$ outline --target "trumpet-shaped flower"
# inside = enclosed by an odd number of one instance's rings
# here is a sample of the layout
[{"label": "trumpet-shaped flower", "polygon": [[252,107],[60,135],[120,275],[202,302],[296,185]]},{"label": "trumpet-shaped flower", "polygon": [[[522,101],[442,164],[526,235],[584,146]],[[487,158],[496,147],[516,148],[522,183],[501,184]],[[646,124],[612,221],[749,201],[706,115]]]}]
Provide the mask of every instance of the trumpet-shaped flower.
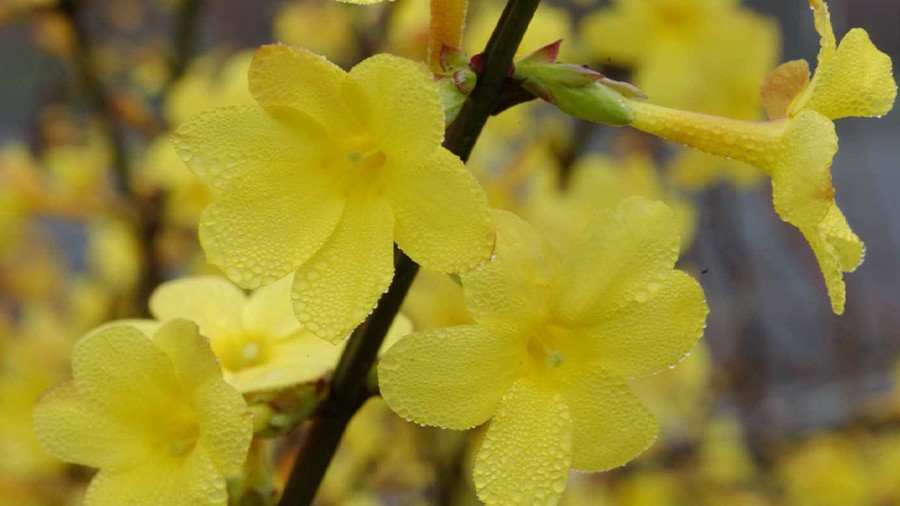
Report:
[{"label": "trumpet-shaped flower", "polygon": [[466,272],[489,260],[495,240],[484,193],[460,160],[441,146],[444,129],[442,107],[433,82],[424,65],[390,55],[377,55],[361,62],[348,73],[308,50],[273,44],[259,49],[249,71],[249,87],[258,105],[217,109],[186,122],[175,134],[176,147],[185,162],[211,186],[216,198],[201,217],[200,239],[209,260],[244,288],[255,288],[295,272],[293,295],[295,315],[310,332],[333,342],[339,341],[363,320],[389,285],[393,275],[393,241],[422,266],[445,272]]},{"label": "trumpet-shaped flower", "polygon": [[629,388],[623,378],[649,374],[681,360],[702,334],[707,308],[700,285],[683,272],[673,269],[680,247],[674,215],[664,204],[635,197],[624,200],[616,210],[600,211],[568,254],[561,259],[535,229],[511,213],[497,211],[494,217],[498,230],[496,258],[484,267],[461,276],[467,304],[475,324],[417,332],[402,339],[384,355],[378,369],[382,396],[396,413],[415,422],[460,430],[491,422],[476,458],[474,475],[478,495],[488,504],[543,504],[555,502],[563,492],[570,468],[594,472],[623,465],[650,445],[658,430],[655,420]]},{"label": "trumpet-shaped flower", "polygon": [[86,491],[85,505],[224,505],[227,501],[225,477],[239,471],[247,453],[252,435],[251,416],[241,395],[224,381],[218,364],[207,340],[198,333],[196,325],[184,320],[173,320],[161,325],[150,338],[150,325],[118,322],[104,326],[88,334],[75,345],[72,358],[73,380],[48,392],[34,409],[35,430],[43,447],[62,460],[101,469]]},{"label": "trumpet-shaped flower", "polygon": [[[302,327],[294,316],[290,301],[293,274],[272,284],[258,289],[249,296],[224,278],[217,276],[201,276],[185,278],[165,283],[154,292],[150,300],[150,310],[157,319],[187,318],[198,324],[201,333],[209,338],[211,346],[222,366],[225,380],[242,393],[279,388],[315,380],[334,368],[343,349],[343,343],[335,345],[323,341]],[[406,317],[399,314],[386,339],[386,347],[400,337],[412,331],[412,325]]]},{"label": "trumpet-shaped flower", "polygon": [[717,155],[745,162],[771,176],[774,207],[781,218],[799,229],[811,246],[824,276],[833,311],[837,314],[843,313],[846,296],[842,272],[852,272],[862,262],[864,249],[862,242],[850,229],[842,213],[835,203],[830,171],[831,162],[839,146],[832,119],[850,116],[870,117],[883,115],[892,108],[897,90],[892,74],[890,58],[875,47],[864,30],[852,29],[837,46],[826,6],[821,0],[810,0],[822,42],[815,76],[810,80],[805,62],[789,62],[777,68],[765,81],[762,88],[764,102],[773,120],[755,123],[681,111],[635,101],[629,102],[636,117],[631,127]]}]

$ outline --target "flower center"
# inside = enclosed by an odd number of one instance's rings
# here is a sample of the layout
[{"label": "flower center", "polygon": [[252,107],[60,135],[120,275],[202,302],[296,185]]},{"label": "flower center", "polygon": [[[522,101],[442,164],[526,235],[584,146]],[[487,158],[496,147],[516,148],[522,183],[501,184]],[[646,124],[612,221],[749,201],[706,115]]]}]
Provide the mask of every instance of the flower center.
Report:
[{"label": "flower center", "polygon": [[157,429],[157,433],[163,436],[159,442],[170,456],[175,457],[184,457],[194,448],[198,440],[200,431],[196,412],[191,408],[187,406],[180,406],[174,408],[167,416],[165,424],[166,428],[162,430]]},{"label": "flower center", "polygon": [[548,324],[542,326],[532,334],[526,345],[526,350],[529,361],[535,372],[542,374],[560,372],[586,357],[587,350],[580,349],[578,345],[580,341],[572,332],[565,328],[557,325]]},{"label": "flower center", "polygon": [[213,346],[215,353],[219,358],[224,369],[230,372],[236,372],[270,362],[272,357],[272,344],[266,336],[253,333],[243,333],[229,338],[216,340]]},{"label": "flower center", "polygon": [[357,168],[363,170],[370,170],[379,168],[386,160],[386,156],[368,134],[366,133],[349,138],[346,147],[346,160],[352,168]]}]

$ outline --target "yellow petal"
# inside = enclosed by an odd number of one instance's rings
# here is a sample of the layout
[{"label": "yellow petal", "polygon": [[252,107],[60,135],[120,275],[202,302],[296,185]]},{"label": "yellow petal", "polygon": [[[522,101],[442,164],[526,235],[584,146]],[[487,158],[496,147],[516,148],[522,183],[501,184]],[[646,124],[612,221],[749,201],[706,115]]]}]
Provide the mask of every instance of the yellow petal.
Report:
[{"label": "yellow petal", "polygon": [[197,325],[189,320],[178,318],[169,321],[163,324],[153,337],[153,341],[168,357],[172,362],[176,374],[183,388],[191,390],[214,380],[221,380],[222,375],[219,363],[209,344],[209,340],[199,333]]},{"label": "yellow petal", "polygon": [[811,110],[803,110],[795,117],[789,121],[776,146],[768,152],[771,167],[773,203],[776,211],[783,220],[799,227],[815,226],[822,221],[834,202],[834,191],[831,180],[830,167],[832,159],[838,148],[838,139],[832,122],[820,114]]},{"label": "yellow petal", "polygon": [[490,426],[476,458],[474,473],[474,481],[478,497],[488,505],[529,504],[555,504],[564,491],[572,457],[572,422],[569,410],[561,395],[526,379],[515,382],[503,398]]},{"label": "yellow petal", "polygon": [[272,107],[268,112],[254,105],[221,108],[201,113],[179,126],[172,138],[176,151],[187,166],[217,192],[229,185],[232,181],[248,174],[255,174],[260,168],[275,164],[293,171],[310,166],[310,161],[319,158],[326,132],[315,121],[302,113],[283,108]]},{"label": "yellow petal", "polygon": [[864,261],[865,247],[858,236],[853,232],[841,210],[835,204],[819,227],[820,232],[827,240],[829,244],[833,248],[840,267],[844,272],[852,272]]},{"label": "yellow petal", "polygon": [[239,472],[246,458],[253,433],[252,417],[242,396],[236,389],[222,380],[220,372],[217,378],[200,387],[194,392],[193,400],[198,420],[200,433],[196,451],[203,450],[207,455],[220,475],[226,476]]},{"label": "yellow petal", "polygon": [[494,248],[494,233],[485,194],[476,180],[457,157],[443,148],[438,148],[432,155],[416,163],[400,164],[393,167],[388,193],[394,212],[396,242],[413,260],[427,268],[454,273],[466,272],[488,261]]},{"label": "yellow petal", "polygon": [[794,99],[805,90],[809,83],[810,76],[809,63],[801,59],[786,62],[780,65],[767,75],[760,88],[762,101],[770,119],[778,119],[787,115],[789,107]]},{"label": "yellow petal", "polygon": [[820,37],[820,50],[817,56],[817,67],[821,67],[828,62],[834,53],[836,46],[836,39],[834,34],[829,11],[827,4],[821,0],[809,0],[810,7],[813,11],[815,28]]},{"label": "yellow petal", "polygon": [[582,21],[581,32],[586,44],[590,49],[595,59],[599,61],[604,61],[608,59],[618,64],[632,65],[639,62],[646,54],[652,40],[652,29],[646,12],[640,12],[640,8],[630,8],[623,6],[616,9],[602,9],[596,11]]},{"label": "yellow petal", "polygon": [[294,335],[276,345],[271,362],[243,369],[230,375],[229,382],[242,392],[252,392],[286,387],[312,381],[322,377],[329,371],[334,369],[343,349],[341,345],[332,344],[303,329]]},{"label": "yellow petal", "polygon": [[649,301],[651,290],[670,274],[679,253],[680,237],[673,212],[664,204],[639,197],[631,197],[622,201],[617,209],[598,212],[579,240],[571,248],[568,257],[564,259],[552,286],[552,310],[564,322],[573,327],[590,326],[619,309],[634,302]]},{"label": "yellow petal", "polygon": [[481,424],[494,414],[503,395],[515,379],[519,357],[515,347],[513,337],[494,334],[477,325],[461,326],[417,332],[403,338],[387,351],[378,366],[379,383],[382,396],[392,410],[402,417],[419,423],[459,430],[464,430]]},{"label": "yellow petal", "polygon": [[279,338],[286,337],[300,331],[301,328],[294,315],[291,299],[294,272],[276,282],[258,289],[251,294],[244,307],[241,316],[244,328],[249,332]]},{"label": "yellow petal", "polygon": [[344,195],[336,189],[310,164],[298,163],[272,162],[256,167],[252,175],[235,180],[203,213],[200,223],[200,242],[210,262],[222,268],[231,280],[246,288],[253,288],[276,281],[298,268],[323,245],[334,230],[344,208]]},{"label": "yellow petal", "polygon": [[227,493],[224,478],[219,474],[210,458],[201,449],[195,449],[185,458],[175,458],[159,453],[149,458],[140,466],[126,472],[116,472],[101,470],[93,479],[85,494],[84,502],[86,506],[126,505],[133,506],[224,506],[227,502]]},{"label": "yellow petal", "polygon": [[493,219],[497,232],[495,256],[488,264],[461,276],[463,284],[467,307],[475,320],[481,324],[498,331],[504,331],[528,327],[543,315],[546,302],[546,287],[556,272],[558,260],[555,252],[540,233],[524,220],[509,212],[494,210]]},{"label": "yellow petal", "polygon": [[220,276],[195,276],[170,281],[162,284],[152,294],[149,303],[152,314],[159,320],[167,320],[177,318],[185,318],[198,324],[202,333],[212,339],[240,332],[242,325],[240,316],[247,299],[240,289],[230,282]]},{"label": "yellow petal", "polygon": [[892,73],[892,64],[890,56],[878,50],[871,41],[865,30],[856,28],[849,31],[841,41],[837,50],[827,63],[818,67],[807,94],[797,102],[793,109],[805,108],[814,110],[831,119],[847,117],[872,117],[884,115],[892,109],[897,93],[897,86]]},{"label": "yellow petal", "polygon": [[343,95],[352,111],[369,132],[372,139],[387,156],[389,161],[401,163],[420,163],[421,157],[430,156],[443,140],[444,128],[443,110],[433,79],[424,64],[387,54],[379,54],[361,62],[351,69],[342,89]]},{"label": "yellow petal", "polygon": [[590,330],[592,348],[596,358],[606,369],[627,377],[651,374],[676,363],[686,355],[702,335],[708,310],[702,289],[696,281],[684,272],[676,270],[648,286],[647,299],[643,301],[634,301],[618,312],[607,316]]},{"label": "yellow petal", "polygon": [[279,44],[263,46],[256,52],[249,73],[249,86],[251,94],[263,106],[289,106],[307,114],[324,126],[334,136],[359,127],[340,96],[342,82],[347,79],[347,73],[342,69],[325,58],[306,49]]},{"label": "yellow petal", "polygon": [[155,422],[168,407],[179,403],[181,388],[171,359],[146,336],[135,328],[125,325],[116,325],[88,335],[77,342],[72,353],[72,367],[75,385],[80,395],[99,412],[128,422],[149,431]]},{"label": "yellow petal", "polygon": [[138,430],[124,419],[117,419],[98,412],[80,396],[73,383],[66,383],[47,392],[35,406],[33,417],[35,432],[42,447],[56,457],[65,461],[93,467],[122,470],[131,468],[141,462],[151,449],[148,435]]},{"label": "yellow petal", "polygon": [[637,456],[652,444],[658,434],[658,425],[654,417],[634,394],[622,378],[595,367],[585,369],[577,374],[564,377],[560,388],[572,418],[572,468],[592,472],[607,470],[623,465]]},{"label": "yellow petal", "polygon": [[363,321],[389,286],[393,276],[393,231],[394,223],[389,202],[379,195],[366,196],[358,195],[350,198],[343,215],[333,234],[317,253],[298,269],[293,284],[293,297],[295,314],[303,326],[321,338],[334,343],[339,342]]},{"label": "yellow petal", "polygon": [[852,272],[863,260],[865,248],[862,242],[856,234],[852,232],[843,214],[837,206],[833,205],[821,224],[814,228],[802,227],[800,229],[813,251],[823,275],[834,313],[839,315],[843,313],[846,299],[846,290],[842,272]]}]

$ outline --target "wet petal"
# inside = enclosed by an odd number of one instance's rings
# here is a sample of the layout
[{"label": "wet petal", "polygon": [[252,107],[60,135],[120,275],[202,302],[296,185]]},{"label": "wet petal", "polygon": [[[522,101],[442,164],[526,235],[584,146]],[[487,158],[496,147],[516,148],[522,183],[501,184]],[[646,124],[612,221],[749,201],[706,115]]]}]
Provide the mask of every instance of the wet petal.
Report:
[{"label": "wet petal", "polygon": [[320,250],[298,269],[293,285],[294,311],[301,324],[316,335],[333,343],[338,343],[363,321],[389,286],[393,276],[393,218],[389,202],[380,196],[358,196],[350,199],[342,218],[334,233]]},{"label": "wet petal", "polygon": [[431,156],[414,163],[396,165],[390,180],[389,196],[394,210],[396,243],[412,258],[425,267],[444,272],[466,272],[488,261],[494,247],[494,234],[485,194],[472,175],[455,155],[439,147]]},{"label": "wet petal", "polygon": [[495,210],[492,215],[496,230],[496,246],[494,258],[487,264],[461,276],[463,284],[467,307],[476,321],[488,327],[493,325],[500,329],[525,328],[544,314],[547,288],[557,269],[557,257],[555,252],[540,233],[532,226],[514,214]]},{"label": "wet petal", "polygon": [[186,458],[173,457],[160,453],[156,454],[142,465],[131,470],[123,472],[117,472],[102,470],[93,479],[85,494],[84,504],[88,506],[95,505],[107,505],[154,506],[164,504],[174,506],[224,506],[227,501],[227,493],[224,478],[219,474],[210,458],[202,450],[196,449]]},{"label": "wet petal", "polygon": [[118,420],[98,412],[80,396],[73,383],[66,383],[47,392],[35,406],[33,420],[36,434],[42,447],[61,460],[87,466],[120,470],[131,468],[138,464],[150,451],[150,434],[139,431],[125,420]]},{"label": "wet petal", "polygon": [[805,90],[809,83],[810,76],[809,63],[801,59],[785,62],[777,67],[767,75],[760,88],[762,101],[770,120],[785,117],[791,104],[797,96]]},{"label": "wet petal", "polygon": [[523,504],[552,504],[558,500],[565,488],[572,457],[572,421],[568,407],[560,394],[525,379],[515,382],[503,398],[490,426],[476,458],[474,473],[474,480],[478,497],[488,505]]},{"label": "wet petal", "polygon": [[246,458],[253,433],[252,417],[242,396],[235,388],[221,380],[221,377],[200,387],[192,394],[200,429],[198,445],[208,456],[219,473],[226,476],[238,472]]},{"label": "wet petal", "polygon": [[402,163],[417,162],[422,157],[429,156],[442,143],[444,131],[443,109],[431,74],[424,64],[388,54],[380,54],[369,58],[356,65],[349,73],[349,78],[344,84],[342,92],[353,112],[370,133],[374,141],[390,159]]},{"label": "wet petal", "polygon": [[634,458],[650,446],[657,437],[658,425],[654,417],[634,394],[622,378],[597,367],[565,378],[561,392],[571,413],[573,434],[572,443],[572,468],[592,472],[607,470],[623,465]]},{"label": "wet petal", "polygon": [[834,202],[834,190],[832,185],[830,168],[833,157],[838,148],[838,139],[832,122],[820,114],[811,110],[803,110],[788,123],[776,146],[769,152],[772,180],[773,204],[781,219],[798,227],[815,227],[822,221]]},{"label": "wet petal", "polygon": [[669,275],[679,254],[680,238],[674,213],[662,203],[638,197],[632,197],[622,201],[617,210],[605,210],[598,213],[582,234],[582,238],[571,247],[569,256],[563,260],[552,287],[553,298],[551,302],[554,312],[566,324],[576,327],[591,326],[610,314],[631,303],[648,300],[651,289]]},{"label": "wet petal", "polygon": [[289,171],[294,171],[309,164],[309,159],[317,156],[318,144],[324,141],[324,132],[316,122],[300,113],[274,107],[269,113],[255,105],[219,108],[199,114],[181,125],[172,137],[176,151],[187,166],[217,192],[223,190],[233,179],[253,173],[270,164],[292,167]]},{"label": "wet petal", "polygon": [[808,228],[804,227],[800,229],[813,251],[824,279],[834,313],[839,315],[843,313],[846,299],[846,288],[843,279],[843,272],[852,272],[863,260],[865,248],[858,236],[851,230],[839,208],[835,204],[820,225],[814,228]]},{"label": "wet petal", "polygon": [[341,85],[348,75],[345,71],[322,56],[305,49],[281,44],[263,46],[256,52],[249,73],[249,86],[251,94],[263,106],[288,106],[306,113],[328,129],[334,135],[356,127],[353,117],[347,109],[341,96]]},{"label": "wet petal", "polygon": [[865,30],[856,28],[849,31],[828,63],[817,68],[807,96],[797,104],[797,108],[807,108],[817,111],[831,119],[847,117],[872,117],[884,115],[892,109],[897,92],[897,86],[892,73],[892,64],[890,56],[878,50],[871,41]]},{"label": "wet petal", "polygon": [[153,292],[149,303],[151,312],[158,320],[167,320],[175,318],[185,318],[198,324],[202,333],[213,339],[238,332],[242,329],[240,314],[246,302],[246,298],[242,290],[222,277],[216,276],[196,276],[170,281],[162,284]]},{"label": "wet petal", "polygon": [[208,339],[200,334],[196,324],[186,319],[174,319],[165,323],[154,335],[153,341],[169,358],[173,363],[175,372],[184,388],[190,390],[213,380],[221,379],[222,375],[218,360],[212,350]]},{"label": "wet petal", "polygon": [[240,316],[246,330],[278,338],[286,337],[300,330],[300,326],[296,319],[291,302],[291,295],[294,273],[287,276],[271,284],[255,290],[250,296]]},{"label": "wet petal", "polygon": [[593,355],[606,369],[627,377],[639,376],[652,373],[674,364],[684,357],[702,335],[708,310],[702,289],[696,281],[684,272],[676,270],[658,282],[648,285],[648,300],[636,301],[611,315],[589,330]]},{"label": "wet petal", "polygon": [[117,325],[89,334],[77,342],[72,352],[72,367],[75,385],[80,395],[100,413],[112,416],[122,421],[141,426],[149,430],[166,407],[177,404],[181,389],[171,359],[146,336],[138,330],[126,325]]},{"label": "wet petal", "polygon": [[209,261],[222,268],[230,279],[246,289],[273,282],[296,270],[325,243],[340,219],[345,203],[345,196],[335,188],[309,164],[278,163],[272,162],[256,167],[252,178],[243,178],[228,187],[217,200],[204,211],[200,225],[200,240]]},{"label": "wet petal", "polygon": [[419,423],[459,430],[467,429],[481,424],[494,414],[502,396],[513,382],[522,359],[521,352],[514,345],[514,337],[492,334],[476,324],[417,332],[403,338],[386,352],[378,367],[378,375],[382,396],[394,412],[405,418]]}]

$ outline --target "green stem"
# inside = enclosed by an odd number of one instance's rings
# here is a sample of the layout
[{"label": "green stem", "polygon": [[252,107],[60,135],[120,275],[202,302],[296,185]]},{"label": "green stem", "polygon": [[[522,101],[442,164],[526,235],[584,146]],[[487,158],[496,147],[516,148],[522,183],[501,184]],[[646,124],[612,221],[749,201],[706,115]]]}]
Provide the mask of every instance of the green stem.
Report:
[{"label": "green stem", "polygon": [[484,69],[478,77],[476,86],[469,98],[463,105],[457,118],[448,128],[445,145],[462,159],[467,160],[483,127],[494,109],[500,102],[514,55],[541,0],[509,0],[491,37],[484,52]]},{"label": "green stem", "polygon": [[[418,265],[397,249],[395,259],[395,277],[389,289],[380,299],[374,312],[352,333],[337,366],[329,394],[319,413],[311,421],[280,501],[279,506],[307,505],[311,504],[350,420],[368,397],[367,378],[387,333],[418,270]],[[513,57],[541,0],[509,0],[485,50],[484,69],[472,94],[463,107],[457,119],[448,130],[444,146],[463,160],[467,160],[484,125],[501,98],[504,80],[513,61]]]}]

